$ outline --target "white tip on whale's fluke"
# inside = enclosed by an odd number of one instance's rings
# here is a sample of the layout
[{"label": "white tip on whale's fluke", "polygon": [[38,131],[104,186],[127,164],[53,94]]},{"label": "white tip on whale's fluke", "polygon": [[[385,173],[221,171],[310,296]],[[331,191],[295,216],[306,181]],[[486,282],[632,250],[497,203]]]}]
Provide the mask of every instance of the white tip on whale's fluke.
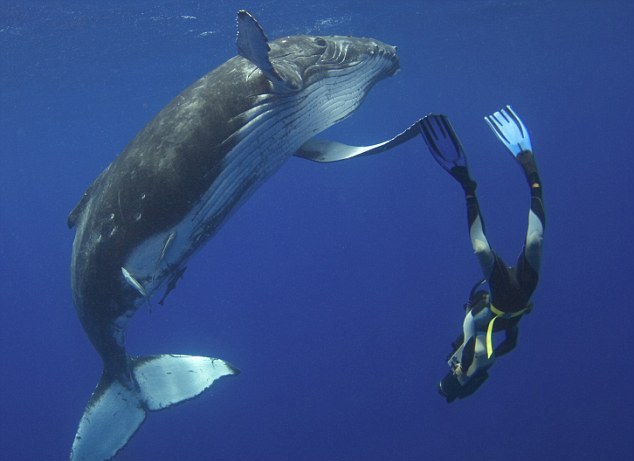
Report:
[{"label": "white tip on whale's fluke", "polygon": [[148,410],[158,410],[166,408],[172,405],[195,397],[212,385],[215,380],[223,376],[236,374],[240,372],[223,360],[198,356],[176,355],[158,355],[160,356],[144,357],[133,360],[133,370],[134,376],[140,388],[142,399]]},{"label": "white tip on whale's fluke", "polygon": [[104,385],[102,380],[92,396],[80,421],[71,452],[71,461],[103,461],[111,459],[128,441],[144,421],[146,414],[138,395],[135,391],[128,389],[121,383],[113,380],[109,385]]},{"label": "white tip on whale's fluke", "polygon": [[106,461],[114,457],[119,450],[123,448],[143,422],[148,410],[159,410],[195,397],[211,386],[215,380],[223,376],[236,374],[240,372],[223,360],[206,357],[179,355],[159,355],[130,359],[130,365],[134,379],[133,383],[124,383],[120,380],[103,377],[91,398],[80,421],[70,456],[71,461]]}]

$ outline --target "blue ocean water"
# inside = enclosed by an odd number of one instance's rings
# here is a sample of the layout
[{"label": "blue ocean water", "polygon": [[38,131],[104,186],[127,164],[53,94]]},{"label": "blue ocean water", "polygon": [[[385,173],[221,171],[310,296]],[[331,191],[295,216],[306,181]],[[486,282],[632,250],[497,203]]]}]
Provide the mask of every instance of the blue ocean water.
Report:
[{"label": "blue ocean water", "polygon": [[270,38],[304,33],[370,36],[398,46],[402,71],[376,86],[355,116],[328,130],[328,136],[347,143],[369,144],[388,138],[430,111],[449,115],[467,151],[492,245],[509,263],[522,247],[529,200],[522,174],[482,119],[510,102],[530,129],[544,187],[547,218],[544,260],[533,312],[522,320],[519,344],[513,353],[498,360],[482,388],[470,398],[448,404],[436,393],[452,340],[459,334],[468,290],[481,275],[469,243],[462,192],[429,155],[420,138],[380,156],[326,165],[293,158],[267,182],[190,262],[186,275],[164,305],[140,310],[128,328],[128,349],[133,354],[182,353],[222,357],[243,370],[239,376],[221,380],[200,398],[150,416],[117,460],[451,460],[469,458],[494,460],[613,460],[634,452],[628,429],[634,422],[631,361],[634,296],[631,231],[634,225],[632,130],[634,98],[634,3],[625,0],[339,1],[147,1],[125,2],[0,0],[0,366],[0,458],[10,460],[66,459],[83,409],[101,374],[101,362],[81,329],[70,297],[69,266],[73,233],[66,228],[66,217],[87,187],[155,113],[195,79],[235,55],[235,11],[246,7],[258,18]]}]

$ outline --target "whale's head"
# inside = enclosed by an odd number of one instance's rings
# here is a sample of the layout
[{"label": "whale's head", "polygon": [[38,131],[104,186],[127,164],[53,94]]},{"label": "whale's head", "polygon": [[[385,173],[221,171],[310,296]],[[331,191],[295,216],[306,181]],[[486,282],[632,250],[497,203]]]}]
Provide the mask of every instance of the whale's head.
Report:
[{"label": "whale's head", "polygon": [[[281,79],[288,83],[289,93],[301,93],[301,98],[314,108],[319,107],[321,113],[315,113],[313,117],[321,119],[315,126],[316,131],[320,131],[348,117],[359,107],[374,84],[396,73],[399,69],[399,61],[395,47],[371,38],[339,36],[289,36],[270,42],[270,62]],[[321,101],[313,106],[311,101]]]},{"label": "whale's head", "polygon": [[301,90],[329,79],[337,79],[340,83],[346,76],[367,89],[377,82],[396,73],[399,68],[399,61],[395,47],[371,38],[339,36],[289,36],[270,42],[271,49],[269,55],[273,67],[284,80],[291,82],[294,89]]}]

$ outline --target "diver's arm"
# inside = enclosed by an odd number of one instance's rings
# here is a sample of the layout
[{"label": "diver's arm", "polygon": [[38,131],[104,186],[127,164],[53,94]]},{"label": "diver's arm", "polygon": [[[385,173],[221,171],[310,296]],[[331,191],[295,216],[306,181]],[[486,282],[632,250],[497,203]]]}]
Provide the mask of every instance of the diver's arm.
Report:
[{"label": "diver's arm", "polygon": [[516,347],[518,335],[518,326],[516,325],[512,327],[505,330],[506,337],[503,342],[498,345],[495,349],[495,356],[499,357],[508,353],[512,351]]}]

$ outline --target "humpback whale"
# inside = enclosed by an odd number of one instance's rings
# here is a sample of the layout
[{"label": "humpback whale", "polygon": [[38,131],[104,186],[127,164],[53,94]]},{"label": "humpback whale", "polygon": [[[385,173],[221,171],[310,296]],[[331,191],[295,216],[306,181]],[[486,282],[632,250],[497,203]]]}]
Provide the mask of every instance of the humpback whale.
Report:
[{"label": "humpback whale", "polygon": [[117,158],[94,180],[68,218],[68,226],[76,229],[71,261],[71,285],[74,304],[84,331],[103,361],[103,374],[81,417],[71,450],[71,461],[98,461],[111,459],[123,448],[141,425],[148,412],[163,409],[199,395],[221,377],[239,373],[231,364],[218,358],[170,354],[133,357],[126,354],[125,339],[128,320],[161,289],[164,293],[161,303],[183,275],[188,260],[252,192],[294,155],[314,161],[327,162],[382,152],[418,134],[414,125],[390,140],[373,146],[356,147],[325,140],[313,140],[315,135],[352,114],[375,83],[396,73],[400,64],[394,47],[374,39],[338,36],[289,36],[269,41],[259,23],[244,9],[237,14],[237,55],[199,79],[172,100],[136,136]]}]

